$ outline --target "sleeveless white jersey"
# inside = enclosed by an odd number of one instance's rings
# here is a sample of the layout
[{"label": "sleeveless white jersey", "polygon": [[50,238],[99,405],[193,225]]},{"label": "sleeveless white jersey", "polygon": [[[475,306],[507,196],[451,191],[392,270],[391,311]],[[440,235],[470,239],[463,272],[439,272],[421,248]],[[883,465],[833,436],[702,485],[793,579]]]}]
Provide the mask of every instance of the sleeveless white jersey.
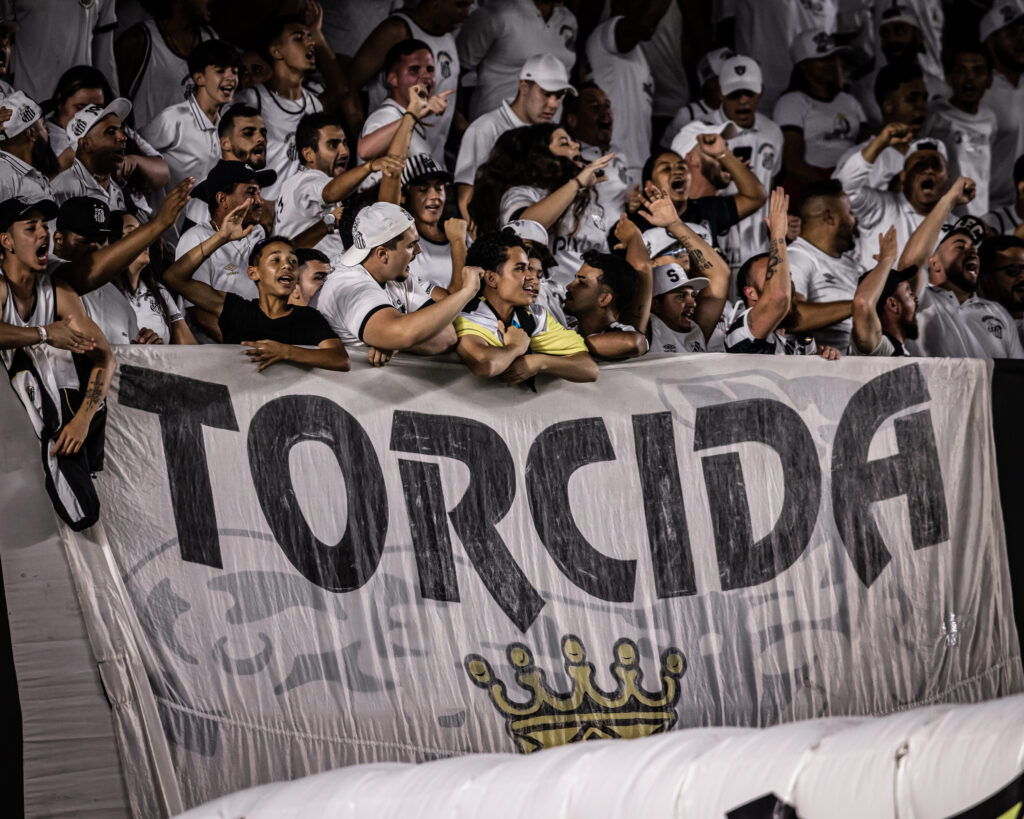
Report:
[{"label": "sleeveless white jersey", "polygon": [[[160,32],[155,19],[147,19],[142,23],[147,39],[147,44],[142,65],[129,90],[129,96],[132,102],[136,126],[141,128],[149,123],[164,109],[188,99],[194,89],[190,79],[186,60],[173,53]],[[217,37],[211,28],[200,27],[200,40],[205,41]]]},{"label": "sleeveless white jersey", "polygon": [[[37,273],[35,305],[32,314],[24,321],[17,310],[12,290],[5,276],[0,272],[0,276],[7,284],[7,296],[0,312],[0,320],[15,327],[36,327],[51,324],[57,320],[56,297],[56,286],[50,273]],[[79,378],[70,351],[56,349],[48,344],[38,344],[24,349],[41,375],[46,379],[49,372],[58,388],[76,390],[80,388]],[[16,349],[1,349],[0,356],[6,368],[10,370]]]}]

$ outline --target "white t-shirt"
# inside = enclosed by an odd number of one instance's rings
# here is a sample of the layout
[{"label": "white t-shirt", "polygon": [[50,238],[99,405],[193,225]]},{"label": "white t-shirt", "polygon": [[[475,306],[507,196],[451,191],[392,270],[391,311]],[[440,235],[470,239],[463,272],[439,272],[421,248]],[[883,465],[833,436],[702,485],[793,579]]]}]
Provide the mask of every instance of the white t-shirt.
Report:
[{"label": "white t-shirt", "polygon": [[694,322],[690,331],[686,333],[679,333],[673,330],[658,317],[652,314],[649,319],[650,325],[650,332],[649,353],[696,353],[707,352],[707,346],[702,328]]},{"label": "white t-shirt", "polygon": [[211,122],[196,101],[193,95],[187,100],[166,108],[141,129],[141,133],[163,157],[168,164],[170,175],[167,191],[172,189],[186,177],[194,177],[198,183],[203,181],[211,170],[221,158],[222,153],[217,130],[217,122]]},{"label": "white t-shirt", "polygon": [[527,125],[513,111],[507,99],[497,108],[481,116],[472,122],[465,131],[458,153],[454,175],[455,184],[473,185],[477,168],[486,161],[498,138],[506,131]]},{"label": "white t-shirt", "polygon": [[[608,253],[607,232],[610,227],[606,219],[617,220],[619,213],[611,217],[592,199],[580,218],[578,227],[574,230],[575,217],[570,206],[559,220],[548,230],[550,247],[558,265],[549,271],[549,278],[556,284],[564,287],[574,278],[582,265],[582,257],[587,250],[592,249]],[[522,210],[544,199],[549,193],[539,187],[525,186],[514,186],[506,191],[502,198],[500,206],[501,220],[503,224],[518,218]]]},{"label": "white t-shirt", "polygon": [[[362,138],[394,122],[401,120],[405,113],[405,108],[392,99],[387,99],[375,110],[365,120],[360,136]],[[417,122],[413,127],[408,152],[408,156],[412,157],[420,154],[430,154],[439,167],[444,168],[443,150],[440,156],[435,156],[427,139],[427,128]],[[375,172],[368,175],[360,187],[366,189],[378,183],[382,176],[382,172]],[[364,157],[359,157],[360,163],[365,163],[370,160]]]},{"label": "white t-shirt", "polygon": [[459,56],[463,70],[476,70],[477,82],[470,102],[469,115],[473,119],[498,107],[504,99],[514,99],[518,91],[519,73],[526,60],[539,53],[556,56],[570,72],[576,62],[575,45],[578,27],[574,14],[562,4],[555,4],[550,17],[546,22],[533,0],[510,0],[503,4],[492,4],[483,9],[479,5],[459,31],[457,41]]},{"label": "white t-shirt", "polygon": [[586,55],[593,72],[594,82],[604,90],[610,101],[615,124],[612,136],[612,148],[621,154],[632,183],[639,183],[641,169],[650,152],[654,81],[649,65],[642,49],[637,46],[627,53],[619,53],[615,40],[615,29],[622,16],[616,16],[598,25],[587,39]]},{"label": "white t-shirt", "polygon": [[0,202],[4,201],[15,196],[22,196],[31,201],[38,201],[44,199],[52,199],[53,195],[48,178],[38,170],[5,151],[0,150]]},{"label": "white t-shirt", "polygon": [[122,293],[112,281],[106,284],[82,296],[82,301],[87,314],[98,326],[110,344],[131,344],[140,332],[135,312]]},{"label": "white t-shirt", "polygon": [[449,289],[453,271],[451,253],[451,246],[449,242],[438,243],[430,240],[421,234],[419,239],[420,253],[415,257],[410,265],[410,277],[415,279],[422,292],[429,294],[434,287]]},{"label": "white t-shirt", "polygon": [[338,267],[327,278],[311,303],[327,320],[331,328],[348,348],[367,347],[362,337],[365,326],[370,317],[381,309],[394,308],[404,315],[413,312],[430,301],[429,296],[421,290],[412,275],[403,282],[390,281],[383,285],[377,282],[361,264],[354,267]]},{"label": "white t-shirt", "polygon": [[162,285],[157,286],[157,294],[150,290],[142,280],[133,294],[126,294],[127,302],[134,311],[138,327],[149,329],[161,337],[164,344],[170,344],[170,326],[165,320],[156,298],[160,297],[167,306],[171,325],[184,319],[176,301]]},{"label": "white t-shirt", "polygon": [[260,191],[263,198],[277,199],[282,185],[286,179],[298,170],[298,152],[295,143],[295,134],[298,123],[304,115],[322,111],[323,107],[318,98],[303,87],[301,99],[293,100],[283,98],[264,85],[258,85],[253,88],[238,92],[234,101],[252,105],[260,111],[267,128],[267,160],[266,167],[274,169],[279,174],[275,184]]},{"label": "white t-shirt", "polygon": [[[815,246],[801,236],[788,246],[787,252],[793,285],[797,293],[801,294],[808,302],[817,303],[851,300],[856,290],[859,278],[863,270],[854,250],[836,259]],[[849,347],[853,319],[849,318],[816,331],[812,334],[819,345],[831,346],[843,351]]]},{"label": "white t-shirt", "polygon": [[997,124],[992,146],[992,165],[990,203],[992,207],[1012,205],[1016,202],[1016,192],[1012,176],[1012,168],[1017,157],[1024,153],[1024,89],[1024,79],[1015,88],[1002,73],[995,70],[991,86],[983,97],[984,104],[996,114]]},{"label": "white t-shirt", "polygon": [[[292,239],[322,220],[323,216],[335,208],[337,204],[327,204],[323,198],[323,190],[331,180],[330,176],[320,170],[299,165],[299,170],[282,185],[275,207],[274,233]],[[330,257],[343,253],[346,248],[337,232],[330,232],[315,247]]]},{"label": "white t-shirt", "polygon": [[966,207],[967,213],[980,217],[989,211],[989,196],[992,167],[992,145],[996,129],[996,115],[988,107],[980,106],[977,114],[971,115],[953,106],[945,101],[930,106],[930,114],[924,132],[929,136],[942,141],[946,146],[949,157],[948,173],[951,180],[963,175],[973,179],[977,185],[975,198]]},{"label": "white t-shirt", "polygon": [[939,357],[965,357],[980,358],[1011,357],[1018,358],[1024,356],[1014,321],[1001,305],[972,294],[962,305],[951,291],[932,285],[926,285],[920,294],[917,315],[919,334],[917,339],[906,341],[905,346],[913,355]]},{"label": "white t-shirt", "polygon": [[92,175],[77,157],[70,167],[56,176],[51,183],[51,187],[55,201],[61,205],[69,199],[78,196],[87,196],[96,198],[106,203],[111,211],[125,210],[126,197],[116,182],[110,179],[109,188],[105,189]]},{"label": "white t-shirt", "polygon": [[[597,201],[605,210],[605,223],[608,224],[608,217],[612,215],[616,218],[626,210],[631,183],[626,163],[617,153],[605,168],[605,175],[604,180],[594,186],[597,196]],[[599,147],[580,142],[580,153],[584,163],[589,163],[598,159],[605,154]]]},{"label": "white t-shirt", "polygon": [[816,100],[799,90],[782,94],[776,105],[771,119],[784,130],[789,127],[802,129],[805,146],[805,161],[812,166],[829,169],[835,167],[842,156],[854,146],[860,129],[866,118],[860,103],[851,95],[841,91],[830,103]]}]

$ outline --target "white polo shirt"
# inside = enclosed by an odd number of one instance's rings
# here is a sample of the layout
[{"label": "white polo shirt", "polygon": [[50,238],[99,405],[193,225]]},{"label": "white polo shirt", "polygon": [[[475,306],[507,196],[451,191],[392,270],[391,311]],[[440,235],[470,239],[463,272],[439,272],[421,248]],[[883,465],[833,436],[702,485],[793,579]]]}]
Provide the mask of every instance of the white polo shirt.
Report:
[{"label": "white polo shirt", "polygon": [[[798,237],[787,249],[787,253],[793,284],[797,293],[803,296],[808,302],[817,303],[851,300],[856,290],[859,278],[863,270],[854,250],[835,258],[812,244],[802,237]],[[853,319],[849,318],[816,331],[812,334],[818,344],[831,346],[843,351],[849,347]]]},{"label": "white polo shirt", "polygon": [[504,100],[499,107],[483,115],[472,122],[465,131],[458,153],[454,175],[455,184],[473,185],[477,168],[486,160],[500,135],[509,130],[530,124],[519,119],[512,109],[509,100]]},{"label": "white polo shirt", "polygon": [[[298,171],[282,185],[275,207],[274,232],[285,237],[293,238],[322,220],[325,215],[337,207],[337,203],[331,204],[326,203],[323,198],[323,191],[332,178],[320,170],[300,165]],[[315,247],[330,257],[344,252],[345,247],[337,232],[330,232]]]},{"label": "white polo shirt", "polygon": [[111,211],[125,210],[126,197],[116,182],[110,179],[109,188],[105,189],[77,157],[69,168],[56,176],[51,183],[51,189],[56,203],[61,205],[69,199],[78,196],[87,196],[96,198],[106,203]]},{"label": "white polo shirt", "polygon": [[390,281],[383,285],[377,282],[361,264],[354,267],[338,267],[327,278],[311,303],[327,320],[331,328],[348,348],[369,346],[363,340],[365,325],[374,314],[382,309],[393,308],[404,314],[413,312],[430,301],[429,296],[420,289],[414,277],[410,276],[403,282]]},{"label": "white polo shirt", "polygon": [[161,337],[164,344],[169,344],[171,339],[169,325],[160,309],[157,299],[161,299],[167,305],[170,324],[183,320],[183,315],[176,300],[162,285],[158,285],[156,294],[150,290],[144,282],[140,280],[136,292],[124,295],[128,303],[134,311],[138,327],[151,330]]},{"label": "white polo shirt", "polygon": [[932,285],[926,285],[920,294],[917,312],[919,334],[917,340],[906,340],[905,347],[912,355],[937,357],[982,358],[1024,357],[1015,322],[1001,305],[972,294],[962,305],[951,291]]},{"label": "white polo shirt", "polygon": [[615,39],[615,29],[622,16],[615,16],[597,26],[587,39],[586,55],[593,72],[593,81],[604,90],[610,101],[615,124],[612,135],[612,148],[622,155],[631,183],[639,183],[642,167],[650,152],[654,86],[654,79],[643,51],[638,45],[625,54],[618,51]]},{"label": "white polo shirt", "polygon": [[87,314],[98,326],[110,344],[131,344],[140,332],[135,312],[123,294],[112,281],[98,288],[81,297]]},{"label": "white polo shirt", "polygon": [[143,126],[141,133],[163,157],[168,164],[170,175],[167,191],[172,189],[184,179],[191,176],[201,183],[221,158],[222,153],[217,130],[217,121],[211,122],[198,104],[194,96],[190,96],[187,100],[164,109],[149,123]]},{"label": "white polo shirt", "polygon": [[49,179],[42,173],[6,151],[0,150],[0,202],[4,201],[15,196],[22,196],[31,201],[37,201],[45,199],[52,199],[53,195]]},{"label": "white polo shirt", "polygon": [[996,114],[989,108],[980,105],[977,114],[968,114],[945,101],[931,105],[924,133],[945,143],[949,158],[948,176],[953,181],[959,176],[966,176],[976,182],[976,197],[965,207],[968,214],[980,217],[989,211],[992,164],[992,146],[997,126]]},{"label": "white polo shirt", "polygon": [[805,160],[808,164],[826,169],[835,167],[842,156],[854,147],[861,126],[866,120],[866,116],[859,102],[851,95],[841,92],[830,102],[817,101],[801,91],[793,91],[782,95],[775,106],[772,119],[780,128],[794,127],[802,130],[805,144]]},{"label": "white polo shirt", "polygon": [[469,109],[470,118],[475,119],[499,106],[504,99],[514,99],[518,90],[519,74],[524,63],[533,55],[543,53],[557,57],[570,72],[576,62],[575,45],[578,29],[575,15],[563,5],[555,4],[549,19],[545,21],[533,0],[510,0],[503,4],[492,4],[475,10],[460,29],[457,39],[459,57],[463,71],[475,69],[477,78]]}]

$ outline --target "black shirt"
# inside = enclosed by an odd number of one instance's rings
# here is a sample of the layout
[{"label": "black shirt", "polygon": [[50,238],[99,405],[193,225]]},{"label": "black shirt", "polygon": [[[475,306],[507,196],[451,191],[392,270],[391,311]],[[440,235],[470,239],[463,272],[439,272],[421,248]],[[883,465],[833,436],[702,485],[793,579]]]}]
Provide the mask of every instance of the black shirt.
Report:
[{"label": "black shirt", "polygon": [[324,317],[314,309],[308,307],[292,306],[290,314],[272,320],[262,312],[257,300],[246,300],[231,292],[225,293],[224,304],[218,323],[222,333],[224,344],[238,344],[244,341],[258,341],[266,339],[292,345],[317,346],[324,340],[337,338]]}]

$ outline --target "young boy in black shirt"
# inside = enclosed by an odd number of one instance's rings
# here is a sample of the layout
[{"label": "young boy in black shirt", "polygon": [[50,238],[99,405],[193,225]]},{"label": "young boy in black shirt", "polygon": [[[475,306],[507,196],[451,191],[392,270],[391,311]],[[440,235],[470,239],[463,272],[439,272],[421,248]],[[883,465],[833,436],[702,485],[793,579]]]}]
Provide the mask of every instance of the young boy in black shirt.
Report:
[{"label": "young boy in black shirt", "polygon": [[[313,367],[342,371],[349,370],[349,359],[342,343],[321,315],[314,309],[289,304],[289,299],[298,282],[298,265],[294,248],[288,240],[280,237],[269,237],[254,246],[249,256],[247,274],[257,285],[259,299],[248,301],[235,294],[217,290],[191,277],[206,258],[224,244],[244,238],[254,227],[242,225],[251,202],[247,202],[231,211],[213,236],[205,240],[178,259],[165,273],[165,283],[196,306],[216,316],[225,343],[239,343],[250,348],[246,354],[263,369],[279,361],[288,361]],[[315,351],[304,348],[315,345]]]}]

